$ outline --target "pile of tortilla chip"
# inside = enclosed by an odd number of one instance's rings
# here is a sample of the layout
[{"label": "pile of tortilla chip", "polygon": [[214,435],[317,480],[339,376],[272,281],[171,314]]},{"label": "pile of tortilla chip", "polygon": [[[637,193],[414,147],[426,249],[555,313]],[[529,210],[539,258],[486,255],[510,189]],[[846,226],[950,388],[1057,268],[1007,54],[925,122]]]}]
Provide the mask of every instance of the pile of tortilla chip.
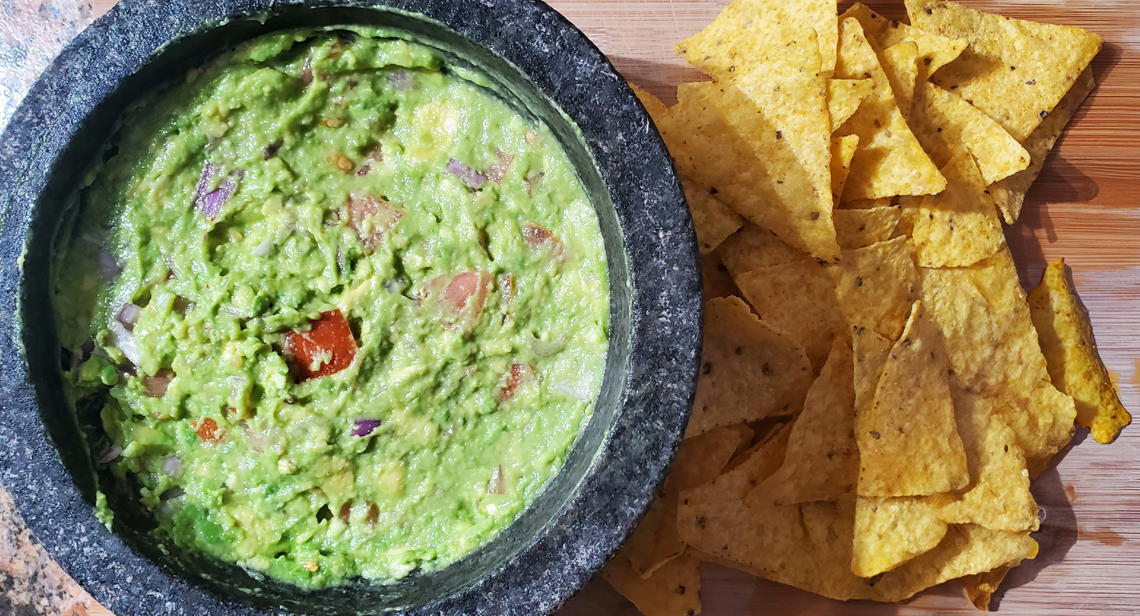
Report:
[{"label": "pile of tortilla chip", "polygon": [[1131,419],[1116,396],[1062,262],[1050,265],[1040,286],[1028,295],[1021,288],[1001,222],[1013,224],[1048,152],[1094,85],[1090,65],[1102,38],[1083,29],[1007,19],[941,0],[905,0],[911,24],[893,23],[858,3],[838,16],[836,0],[733,0],[708,27],[678,45],[676,50],[713,80],[680,85],[672,108],[638,89],[677,164],[696,227],[705,273],[706,325],[701,369],[692,416],[672,472],[644,520],[603,576],[648,616],[699,614],[700,561],[716,562],[832,598],[898,601],[946,580],[960,579],[973,603],[984,610],[1007,571],[1037,554],[1038,509],[1029,485],[1072,439],[1075,421],[1108,444]]}]

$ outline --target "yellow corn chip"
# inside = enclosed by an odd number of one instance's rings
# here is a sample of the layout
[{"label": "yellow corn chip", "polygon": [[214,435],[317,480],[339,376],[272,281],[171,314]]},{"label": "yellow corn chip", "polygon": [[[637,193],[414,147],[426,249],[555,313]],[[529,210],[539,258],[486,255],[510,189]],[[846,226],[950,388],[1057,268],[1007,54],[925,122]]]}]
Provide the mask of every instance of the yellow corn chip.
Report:
[{"label": "yellow corn chip", "polygon": [[827,101],[830,118],[830,128],[833,133],[848,120],[855,112],[863,101],[874,91],[874,81],[870,79],[828,79],[827,84]]},{"label": "yellow corn chip", "polygon": [[859,577],[868,578],[893,569],[915,557],[934,549],[946,535],[949,525],[936,515],[933,500],[944,498],[944,494],[931,497],[904,497],[898,498],[858,497],[856,504],[853,555],[851,563],[851,571]]},{"label": "yellow corn chip", "polygon": [[920,56],[917,44],[912,41],[903,41],[883,50],[879,55],[880,62],[887,76],[900,111],[905,119],[909,114],[919,73],[919,67]]},{"label": "yellow corn chip", "polygon": [[717,252],[732,277],[737,278],[754,269],[808,259],[807,255],[786,244],[769,231],[756,225],[746,222],[740,230],[728,238],[718,247]]},{"label": "yellow corn chip", "polygon": [[743,219],[733,210],[715,197],[716,189],[704,187],[686,177],[682,176],[681,180],[693,219],[698,241],[700,253],[704,255],[712,251],[726,238],[738,230],[743,224]]},{"label": "yellow corn chip", "polygon": [[769,500],[781,505],[822,500],[835,502],[852,492],[858,477],[858,454],[853,434],[854,414],[853,364],[852,353],[844,340],[836,339],[827,362],[807,393],[802,412],[792,425],[783,464],[775,473],[751,492],[748,499]]},{"label": "yellow corn chip", "polygon": [[861,248],[843,251],[839,266],[828,268],[835,281],[837,299],[846,318],[841,324],[844,328],[849,324],[869,328],[892,340],[902,332],[918,288],[918,273],[914,263],[914,250],[904,236]]},{"label": "yellow corn chip", "polygon": [[962,584],[971,603],[978,609],[984,611],[989,611],[991,599],[1008,573],[1016,564],[1007,564],[996,568],[990,571],[964,577],[959,580]]},{"label": "yellow corn chip", "polygon": [[917,206],[902,207],[902,214],[913,237],[919,265],[925,267],[962,267],[972,265],[992,255],[1006,243],[1001,223],[991,197],[985,193],[985,184],[972,155],[968,152],[960,152],[941,170],[947,181],[947,189],[938,194],[925,196]]},{"label": "yellow corn chip", "polygon": [[787,333],[803,347],[815,371],[822,368],[836,335],[846,328],[845,318],[838,301],[835,282],[829,266],[808,260],[799,260],[783,264],[753,269],[735,279],[745,297],[765,322]]},{"label": "yellow corn chip", "polygon": [[855,429],[860,457],[859,496],[916,496],[942,493],[965,488],[969,481],[966,457],[956,424],[948,377],[949,364],[941,334],[928,316],[921,302],[915,302],[901,338],[892,348],[883,366],[873,401],[869,407],[857,415]]},{"label": "yellow corn chip", "polygon": [[703,554],[735,560],[760,568],[775,569],[786,558],[795,541],[794,525],[800,523],[798,506],[778,506],[770,502],[746,503],[744,499],[748,492],[777,470],[783,458],[790,430],[785,426],[763,445],[753,449],[748,459],[710,483],[682,492],[678,512],[678,527],[682,541]]},{"label": "yellow corn chip", "polygon": [[801,406],[812,379],[812,370],[802,347],[788,335],[757,318],[739,297],[711,299],[706,306],[705,340],[702,355],[702,363],[693,410],[685,436],[692,437],[718,427],[792,413]]},{"label": "yellow corn chip", "polygon": [[872,402],[883,367],[892,346],[892,341],[865,327],[853,326],[853,359],[854,367],[853,374],[855,398],[855,415],[863,414]]},{"label": "yellow corn chip", "polygon": [[993,196],[1007,223],[1012,224],[1017,220],[1023,205],[1026,194],[1040,172],[1049,153],[1080,105],[1096,86],[1091,67],[1085,70],[1062,100],[1034,131],[1023,144],[1031,156],[1031,162],[1028,168],[995,184],[991,189]]},{"label": "yellow corn chip", "polygon": [[689,616],[699,613],[701,609],[699,595],[700,590],[699,561],[692,556],[685,554],[673,559],[661,567],[649,578],[643,579],[633,567],[623,551],[619,552],[602,572],[602,577],[620,594],[629,599],[644,616]]},{"label": "yellow corn chip", "polygon": [[866,247],[878,242],[882,242],[892,238],[901,218],[901,210],[898,206],[866,209],[842,209],[834,212],[834,222],[837,234],[837,239],[842,249],[847,250]]},{"label": "yellow corn chip", "polygon": [[681,171],[700,184],[717,187],[721,198],[744,217],[775,232],[784,241],[817,258],[831,261],[839,255],[831,219],[830,154],[822,86],[810,87],[806,84],[816,78],[798,74],[775,83],[779,88],[757,86],[747,93],[735,86],[709,82],[682,84],[678,91],[679,102],[661,124],[663,136]]},{"label": "yellow corn chip", "polygon": [[1018,141],[1024,141],[1061,100],[1100,49],[1102,37],[1081,28],[1046,24],[983,13],[946,0],[906,0],[905,4],[912,25],[924,31],[942,36],[967,38],[971,43],[957,60],[949,64],[932,77],[933,83],[960,96],[998,122]]},{"label": "yellow corn chip", "polygon": [[668,479],[647,513],[623,549],[633,567],[643,578],[647,578],[663,565],[681,554],[685,548],[677,532],[677,507],[679,492],[696,487],[715,479],[734,453],[745,435],[751,438],[751,430],[743,426],[728,426],[718,428],[682,442],[675,459]]},{"label": "yellow corn chip", "polygon": [[938,193],[945,187],[945,181],[909,129],[897,104],[888,79],[874,51],[866,40],[858,21],[852,17],[840,21],[840,43],[836,74],[840,78],[871,78],[874,82],[874,91],[859,107],[857,111],[838,131],[839,136],[858,134],[860,141],[843,194],[843,200],[874,199],[898,195],[916,195]]},{"label": "yellow corn chip", "polygon": [[668,115],[669,109],[660,99],[631,82],[630,81],[629,85],[637,97],[645,107],[651,118],[657,125]]},{"label": "yellow corn chip", "polygon": [[716,252],[701,256],[703,287],[703,296],[706,301],[719,297],[726,297],[740,294],[732,277]]},{"label": "yellow corn chip", "polygon": [[1026,168],[1030,162],[1030,154],[1007,132],[992,119],[957,96],[927,82],[917,88],[914,104],[908,122],[916,137],[935,164],[944,167],[956,156],[968,151],[975,159],[986,185],[1002,180]]},{"label": "yellow corn chip", "polygon": [[[859,142],[859,135],[849,135],[841,137],[833,137],[831,141],[831,150],[832,154],[831,165],[832,198],[834,203],[838,203],[850,169],[850,164],[853,158]],[[833,210],[833,217],[837,212]]]},{"label": "yellow corn chip", "polygon": [[920,199],[920,197],[885,197],[876,199],[859,199],[843,201],[839,204],[842,209],[868,209],[889,207],[895,204],[896,199],[902,200],[907,199]]},{"label": "yellow corn chip", "polygon": [[1091,325],[1081,307],[1074,288],[1066,276],[1064,259],[1048,263],[1041,281],[1028,295],[1030,311],[1045,356],[1050,377],[1055,387],[1074,398],[1077,412],[1076,423],[1089,429],[1096,442],[1107,444],[1115,440],[1123,428],[1131,423],[1131,416],[1122,405],[1106,368],[1098,352]]},{"label": "yellow corn chip", "polygon": [[776,71],[791,61],[783,52],[783,46],[790,40],[797,40],[806,31],[813,31],[820,57],[819,70],[828,77],[835,68],[837,34],[836,30],[837,8],[835,0],[733,0],[721,12],[714,21],[697,34],[676,45],[675,50],[692,64],[717,80],[731,79],[743,63],[765,64]]},{"label": "yellow corn chip", "polygon": [[905,24],[886,19],[862,4],[857,2],[840,16],[841,20],[847,17],[853,17],[859,21],[869,41],[876,52],[904,42],[913,42],[918,46],[919,56],[919,70],[918,83],[926,82],[935,71],[957,58],[968,45],[965,38],[952,39],[925,32]]}]

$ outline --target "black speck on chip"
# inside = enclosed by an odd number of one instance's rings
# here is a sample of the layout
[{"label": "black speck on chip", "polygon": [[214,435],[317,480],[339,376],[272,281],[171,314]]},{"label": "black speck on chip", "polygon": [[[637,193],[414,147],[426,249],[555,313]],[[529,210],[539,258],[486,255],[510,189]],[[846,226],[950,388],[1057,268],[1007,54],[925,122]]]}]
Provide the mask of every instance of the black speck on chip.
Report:
[{"label": "black speck on chip", "polygon": [[782,131],[777,130],[776,133],[776,139],[780,140],[781,138],[782,140]]},{"label": "black speck on chip", "polygon": [[820,215],[819,212],[812,212],[811,215],[811,220],[818,220]]},{"label": "black speck on chip", "polygon": [[707,362],[703,364],[702,373],[706,375],[711,373],[712,367],[710,362]]},{"label": "black speck on chip", "polygon": [[1039,115],[1040,115],[1040,118],[1044,118],[1048,115],[1048,111],[1044,110],[1042,110]]},{"label": "black speck on chip", "polygon": [[1036,84],[1037,83],[1035,79],[1032,79],[1025,82],[1025,85],[1031,86]]},{"label": "black speck on chip", "polygon": [[856,280],[856,286],[858,287],[862,287],[863,285],[863,278],[861,277],[857,277]]},{"label": "black speck on chip", "polygon": [[1013,71],[1017,70],[1016,69],[1016,66],[1010,66],[1010,70]]},{"label": "black speck on chip", "polygon": [[678,585],[677,589],[677,593],[681,595],[685,594],[686,590],[685,586],[681,585]]},{"label": "black speck on chip", "polygon": [[718,192],[717,188],[713,187],[712,186],[709,190],[710,195],[714,195],[718,194]]},{"label": "black speck on chip", "polygon": [[729,67],[728,71],[731,72],[735,72],[736,68],[735,65],[733,65]]},{"label": "black speck on chip", "polygon": [[932,15],[933,11],[931,8],[928,7],[924,9],[924,10],[927,15]]},{"label": "black speck on chip", "polygon": [[870,434],[873,438],[877,440],[880,439],[881,435],[878,431],[871,431]]}]

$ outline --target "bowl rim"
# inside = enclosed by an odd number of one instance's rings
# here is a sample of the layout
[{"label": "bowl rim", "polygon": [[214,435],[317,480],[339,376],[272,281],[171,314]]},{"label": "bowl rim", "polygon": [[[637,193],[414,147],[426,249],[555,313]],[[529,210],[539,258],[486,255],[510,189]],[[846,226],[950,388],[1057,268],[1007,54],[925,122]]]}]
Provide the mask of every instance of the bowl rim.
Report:
[{"label": "bowl rim", "polygon": [[[233,17],[248,17],[280,8],[383,8],[423,15],[487,49],[515,66],[577,126],[601,173],[621,223],[631,281],[630,372],[623,384],[620,408],[588,471],[566,507],[510,562],[452,594],[405,613],[480,613],[529,615],[552,612],[587,583],[628,537],[662,482],[682,436],[696,388],[703,305],[696,238],[677,175],[665,146],[643,106],[601,51],[565,18],[538,0],[181,0],[123,0],[79,35],[40,76],[0,136],[0,212],[5,213],[0,246],[0,319],[0,392],[0,478],[32,532],[59,564],[104,605],[122,615],[184,612],[171,596],[214,614],[266,614],[272,611],[216,596],[195,583],[169,574],[100,525],[53,444],[43,422],[21,342],[25,250],[37,205],[51,170],[86,117],[123,79],[141,67],[169,41]],[[534,29],[522,35],[495,21],[495,11],[517,11]],[[156,576],[168,585],[158,593],[140,578]],[[545,68],[556,64],[570,72],[555,79]],[[96,79],[75,78],[93,70],[101,72]],[[139,23],[154,23],[157,28],[139,30]]]}]

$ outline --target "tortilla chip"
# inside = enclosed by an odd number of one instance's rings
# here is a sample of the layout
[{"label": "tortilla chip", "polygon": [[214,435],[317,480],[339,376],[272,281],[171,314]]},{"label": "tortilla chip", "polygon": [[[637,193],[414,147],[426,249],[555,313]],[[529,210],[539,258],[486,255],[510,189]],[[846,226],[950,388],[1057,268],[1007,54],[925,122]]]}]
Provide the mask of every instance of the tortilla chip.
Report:
[{"label": "tortilla chip", "polygon": [[858,20],[873,48],[878,52],[903,42],[913,42],[918,46],[919,56],[919,75],[916,83],[925,83],[935,71],[957,58],[966,47],[968,42],[964,38],[952,39],[925,32],[909,25],[886,19],[862,4],[857,2],[841,15],[840,18],[853,17]]},{"label": "tortilla chip", "polygon": [[879,55],[880,62],[887,76],[900,111],[905,119],[909,114],[919,73],[918,67],[920,54],[917,44],[911,40],[895,44],[883,50]]},{"label": "tortilla chip", "polygon": [[[831,141],[831,166],[832,197],[834,203],[839,203],[850,169],[850,165],[853,158],[859,142],[859,135],[849,135],[841,137],[833,137]],[[833,210],[833,217],[836,212]]]},{"label": "tortilla chip", "polygon": [[716,252],[701,256],[703,288],[703,297],[705,301],[719,297],[726,297],[740,294],[732,277]]},{"label": "tortilla chip", "polygon": [[[750,76],[740,87],[709,82],[682,84],[678,91],[679,102],[659,126],[680,170],[700,184],[717,187],[719,196],[742,216],[776,233],[783,241],[819,259],[832,260],[839,255],[831,219],[830,154],[822,86],[810,84],[818,78],[800,73],[759,87]],[[747,93],[741,88],[755,84]]]},{"label": "tortilla chip", "polygon": [[1023,143],[1032,158],[1028,168],[995,184],[991,189],[993,196],[1007,223],[1012,224],[1017,220],[1023,205],[1026,194],[1038,176],[1049,153],[1080,105],[1096,86],[1091,67],[1085,70],[1062,100]]},{"label": "tortilla chip", "polygon": [[700,613],[701,608],[699,596],[700,590],[699,561],[686,553],[668,562],[647,579],[643,579],[633,567],[623,551],[619,552],[602,572],[602,577],[620,594],[629,599],[644,616],[689,616]]},{"label": "tortilla chip", "polygon": [[865,327],[854,326],[853,331],[853,368],[855,415],[861,415],[873,401],[876,388],[885,362],[893,345],[892,341]]},{"label": "tortilla chip", "polygon": [[936,516],[930,497],[875,498],[859,497],[856,503],[853,556],[851,563],[851,571],[859,577],[868,578],[893,569],[915,557],[934,549],[946,535],[949,525]]},{"label": "tortilla chip", "polygon": [[631,82],[627,83],[640,101],[645,107],[652,120],[658,125],[669,113],[669,109],[660,99]]},{"label": "tortilla chip", "polygon": [[1031,155],[1011,135],[992,119],[956,95],[926,82],[916,89],[914,106],[908,120],[909,125],[924,149],[940,168],[950,163],[955,156],[967,151],[973,155],[986,185],[1002,180],[1028,167]]},{"label": "tortilla chip", "polygon": [[901,218],[901,209],[896,206],[867,209],[847,209],[837,210],[834,214],[834,222],[840,247],[845,250],[861,248],[891,239]]},{"label": "tortilla chip", "polygon": [[889,207],[895,204],[896,199],[919,199],[922,197],[885,197],[877,199],[859,199],[843,201],[839,204],[842,209],[869,209]]},{"label": "tortilla chip", "polygon": [[749,494],[750,502],[756,499],[773,501],[779,505],[816,501],[837,501],[851,493],[858,478],[858,453],[853,433],[854,415],[853,363],[852,352],[845,341],[836,338],[828,359],[819,376],[812,384],[805,399],[802,412],[792,425],[783,464],[776,472]]},{"label": "tortilla chip", "polygon": [[745,297],[765,322],[787,333],[804,348],[814,370],[822,368],[835,337],[846,329],[846,321],[836,293],[836,285],[829,266],[812,261],[802,260],[766,267],[755,268],[735,278]]},{"label": "tortilla chip", "polygon": [[1076,292],[1065,273],[1065,265],[1062,259],[1048,264],[1041,281],[1028,296],[1031,317],[1047,362],[1050,379],[1055,387],[1074,398],[1077,412],[1076,422],[1089,430],[1096,441],[1105,444],[1113,442],[1123,428],[1131,423],[1131,416],[1122,405],[1106,368],[1098,352],[1091,325],[1080,305]]},{"label": "tortilla chip", "polygon": [[1058,390],[1046,378],[1032,391],[1028,400],[1018,400],[1014,403],[1009,403],[1000,411],[1004,420],[1012,427],[1017,435],[1019,445],[1025,453],[1029,476],[1032,481],[1051,466],[1054,456],[1067,445],[1073,436],[1076,413],[1075,401],[1072,397]]},{"label": "tortilla chip", "polygon": [[691,64],[718,80],[729,80],[739,70],[742,63],[765,64],[774,69],[784,66],[789,60],[783,53],[783,47],[787,41],[796,39],[809,30],[814,32],[820,58],[819,71],[826,77],[830,77],[836,63],[837,29],[837,6],[835,0],[733,0],[721,12],[715,20],[698,33],[676,45],[674,49]]},{"label": "tortilla chip", "polygon": [[713,251],[726,238],[738,230],[745,223],[738,214],[714,196],[718,190],[701,186],[689,178],[682,176],[681,180],[693,220],[697,236],[700,253],[704,255]]},{"label": "tortilla chip", "polygon": [[900,340],[896,342],[883,366],[873,401],[868,408],[856,416],[855,431],[860,453],[859,496],[919,496],[948,492],[966,487],[969,481],[966,456],[956,425],[948,377],[949,363],[941,334],[929,317],[921,302],[915,302]]},{"label": "tortilla chip", "polygon": [[771,232],[754,224],[746,222],[740,230],[728,238],[718,247],[717,252],[725,266],[733,277],[737,278],[754,269],[809,259],[807,255],[783,242]]},{"label": "tortilla chip", "polygon": [[803,349],[792,337],[757,318],[739,297],[711,299],[706,306],[705,340],[702,355],[702,363],[693,410],[686,433],[687,439],[718,427],[792,413],[801,406],[812,379],[812,370]]},{"label": "tortilla chip", "polygon": [[874,82],[874,91],[859,107],[855,114],[836,132],[839,136],[858,134],[860,141],[843,194],[843,200],[873,199],[898,195],[916,195],[938,193],[945,187],[945,181],[909,129],[897,104],[888,79],[874,51],[867,41],[858,22],[853,17],[840,21],[840,43],[836,74],[840,78],[871,78]]},{"label": "tortilla chip", "polygon": [[1001,223],[991,197],[985,193],[985,184],[972,155],[968,152],[960,152],[941,171],[948,181],[947,189],[937,195],[927,195],[916,205],[903,207],[902,214],[913,238],[919,265],[925,267],[966,267],[989,257],[1006,243]]},{"label": "tortilla chip", "polygon": [[869,328],[892,340],[902,332],[918,289],[919,278],[914,263],[914,250],[904,236],[861,248],[843,251],[840,264],[828,269],[835,279],[836,296],[845,318],[841,326],[854,325]]},{"label": "tortilla chip", "polygon": [[679,492],[714,480],[736,451],[745,435],[751,438],[751,430],[743,426],[727,426],[718,428],[682,442],[665,484],[643,519],[623,549],[633,567],[643,578],[647,578],[672,559],[682,554],[685,546],[680,540],[677,530],[677,508]]},{"label": "tortilla chip", "polygon": [[704,554],[745,563],[760,568],[775,569],[786,558],[795,541],[795,527],[800,521],[798,506],[778,506],[770,502],[749,503],[743,500],[748,493],[778,469],[784,456],[790,430],[785,426],[766,443],[754,449],[747,460],[710,483],[682,492],[678,512],[678,527],[682,541]]},{"label": "tortilla chip", "polygon": [[963,586],[970,601],[978,610],[988,611],[993,596],[1008,573],[1017,564],[1011,565],[1007,564],[998,567],[990,571],[964,577],[959,580]]},{"label": "tortilla chip", "polygon": [[830,118],[830,128],[833,133],[848,120],[856,111],[863,101],[874,91],[874,81],[870,79],[828,79],[827,84],[827,101]]},{"label": "tortilla chip", "polygon": [[1020,142],[1024,142],[1061,100],[1100,49],[1102,37],[1081,28],[1046,24],[983,13],[946,0],[906,0],[905,5],[912,25],[924,31],[948,37],[969,39],[971,45],[955,60],[930,78],[933,83],[956,94],[994,119]]}]

